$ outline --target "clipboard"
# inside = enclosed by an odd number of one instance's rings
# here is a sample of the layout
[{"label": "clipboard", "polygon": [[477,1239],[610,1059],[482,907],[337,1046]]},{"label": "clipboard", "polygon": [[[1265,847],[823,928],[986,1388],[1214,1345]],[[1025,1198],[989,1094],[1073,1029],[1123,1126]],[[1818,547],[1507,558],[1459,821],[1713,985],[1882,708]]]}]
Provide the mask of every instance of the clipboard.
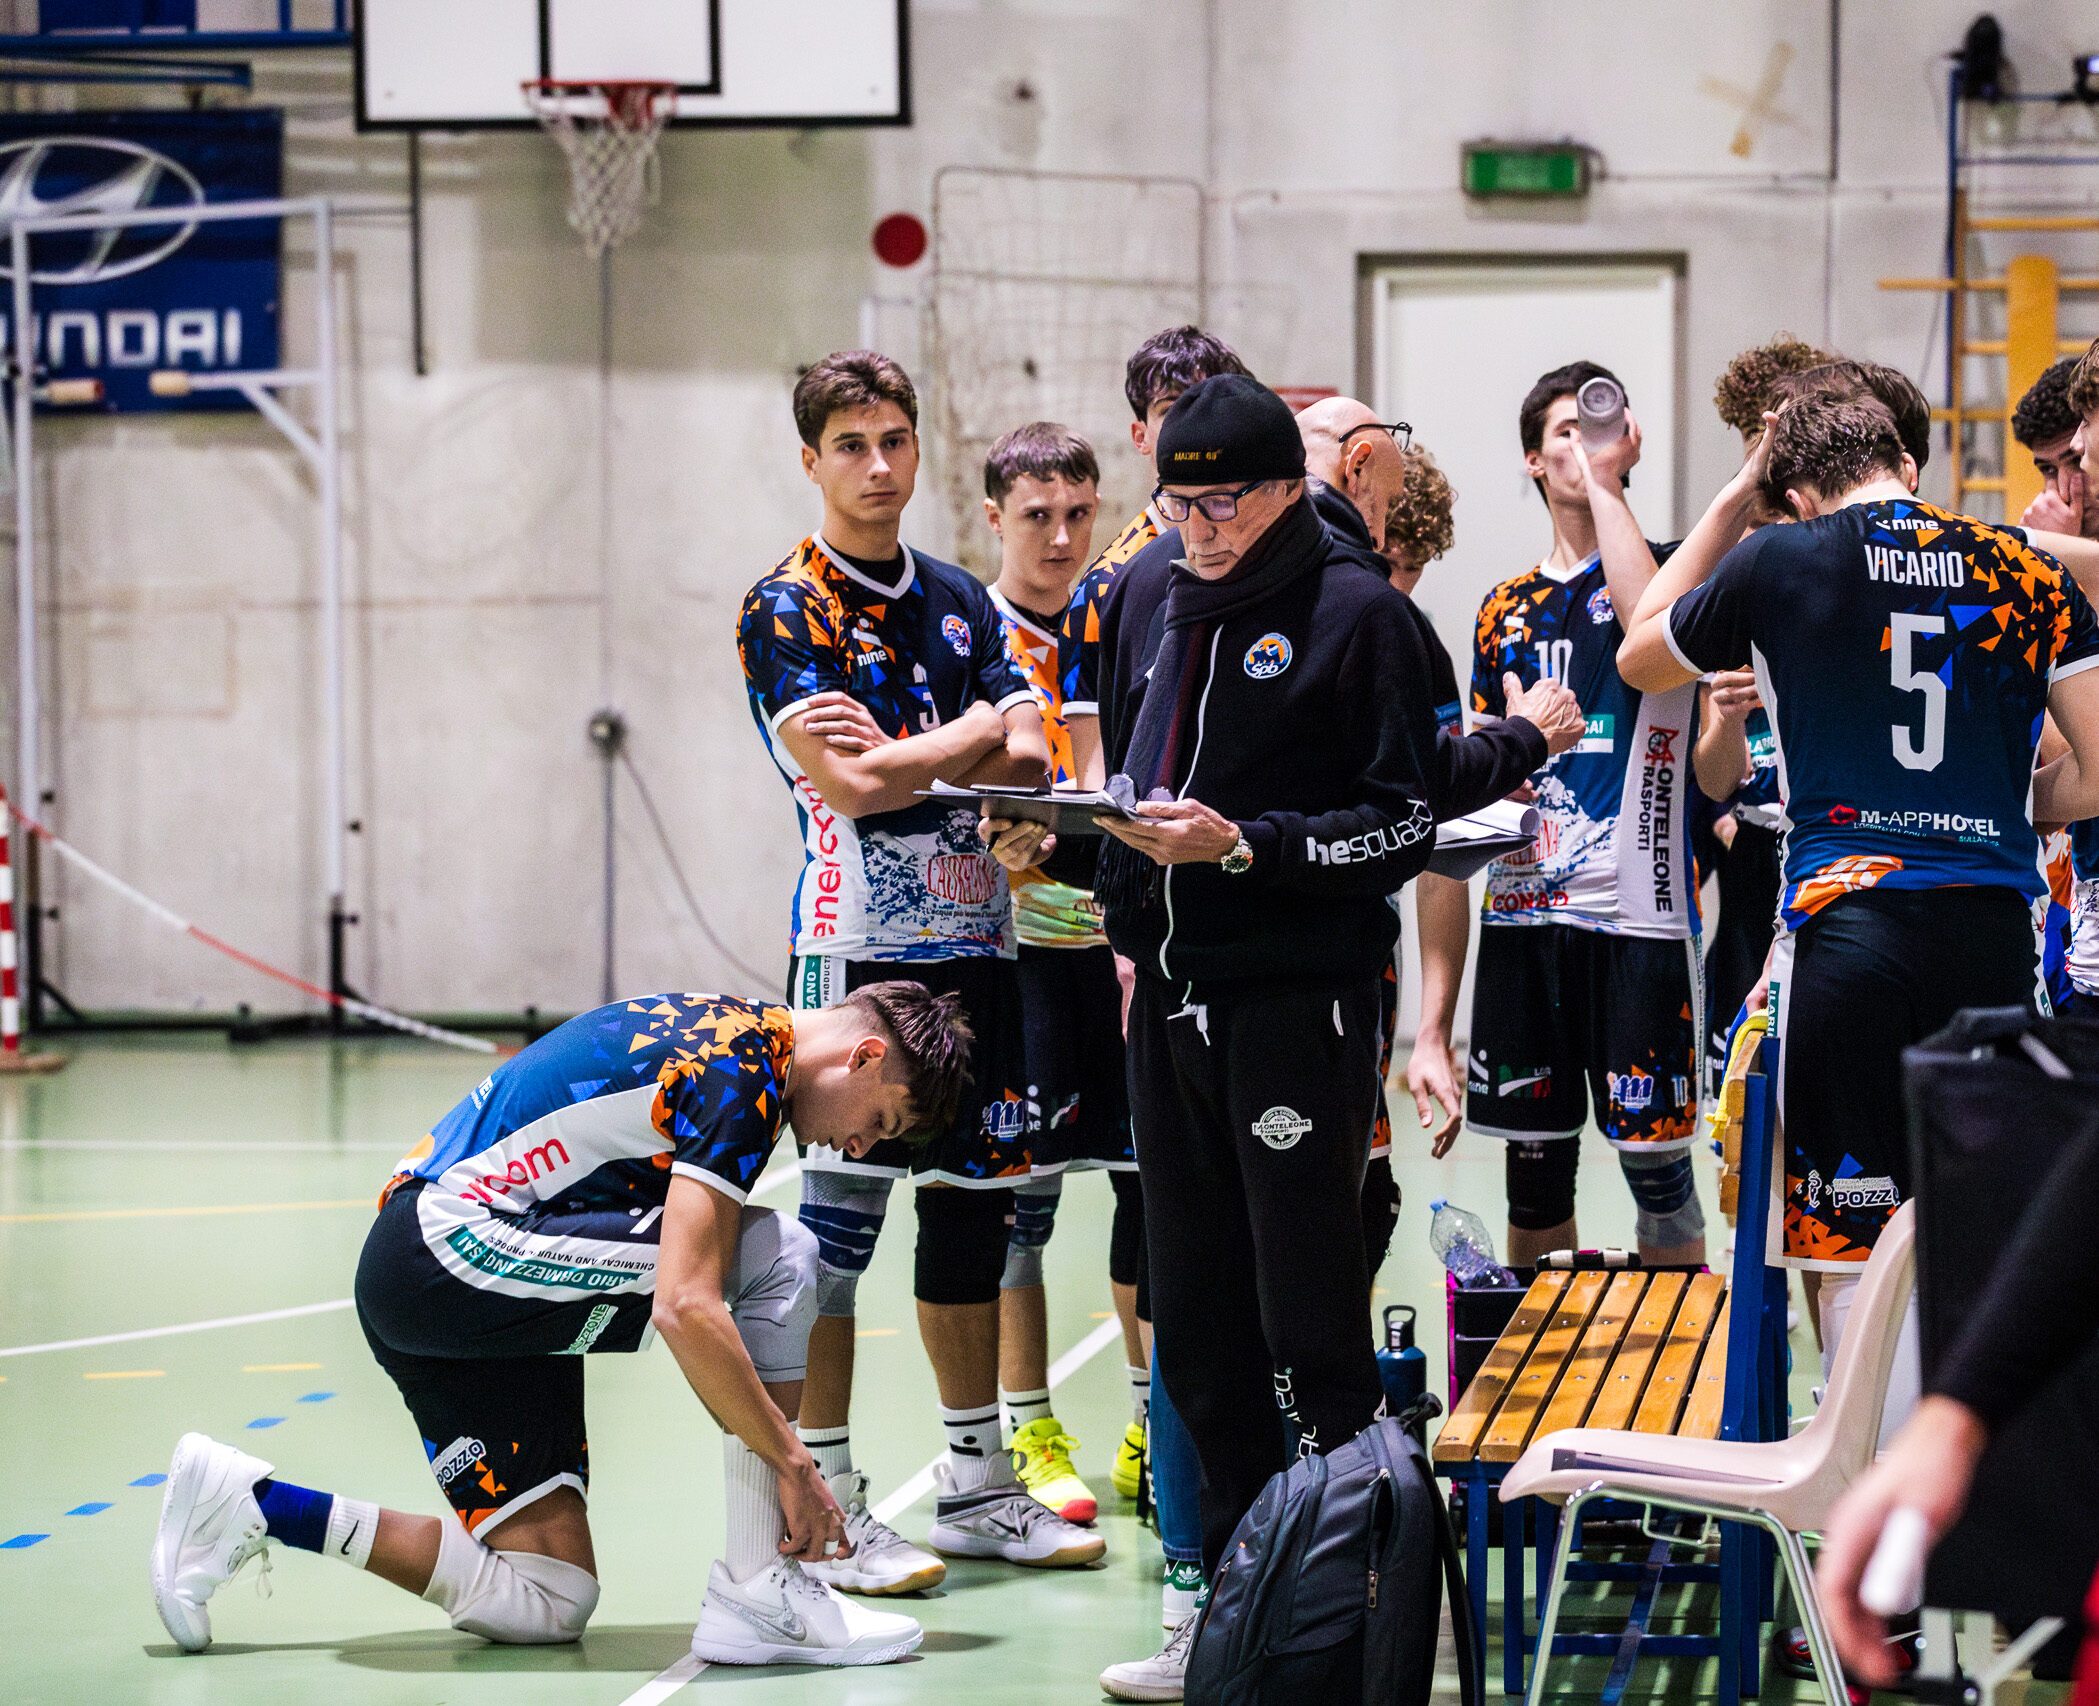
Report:
[{"label": "clipboard", "polygon": [[1465,881],[1495,860],[1523,852],[1534,844],[1542,821],[1536,807],[1503,800],[1469,815],[1438,824],[1436,844],[1427,869],[1452,880]]},{"label": "clipboard", "polygon": [[1103,834],[1099,820],[1104,817],[1135,821],[1139,818],[1129,802],[1115,792],[1060,789],[1023,789],[985,785],[961,789],[936,779],[929,789],[919,791],[919,797],[977,808],[987,816],[1043,822],[1052,833],[1062,836],[1097,836]]}]

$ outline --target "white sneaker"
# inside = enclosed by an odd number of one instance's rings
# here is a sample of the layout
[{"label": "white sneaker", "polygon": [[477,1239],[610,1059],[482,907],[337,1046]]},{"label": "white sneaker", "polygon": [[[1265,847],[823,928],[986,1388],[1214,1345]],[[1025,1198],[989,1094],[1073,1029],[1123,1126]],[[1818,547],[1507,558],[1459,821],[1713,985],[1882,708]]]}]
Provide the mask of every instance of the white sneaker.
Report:
[{"label": "white sneaker", "polygon": [[198,1433],[188,1433],[178,1441],[164,1489],[160,1518],[149,1559],[153,1595],[161,1620],[177,1644],[187,1652],[201,1652],[212,1640],[207,1600],[251,1559],[260,1555],[265,1579],[269,1570],[265,1520],[252,1491],[255,1483],[272,1475],[272,1465]]},{"label": "white sneaker", "polygon": [[1203,1585],[1203,1577],[1200,1564],[1192,1562],[1168,1562],[1164,1572],[1162,1594],[1162,1628],[1173,1631],[1197,1609]]},{"label": "white sneaker", "polygon": [[850,1469],[828,1477],[828,1485],[845,1514],[845,1535],[852,1549],[851,1555],[831,1561],[802,1564],[805,1574],[834,1589],[876,1596],[898,1595],[936,1587],[945,1579],[945,1565],[940,1559],[908,1543],[896,1531],[874,1518],[866,1503],[867,1475]]},{"label": "white sneaker", "polygon": [[1095,1532],[1067,1521],[1032,1497],[1016,1479],[968,1493],[955,1492],[950,1467],[944,1462],[934,1468],[938,1494],[935,1519],[927,1537],[933,1550],[944,1555],[996,1559],[1037,1568],[1088,1565],[1105,1555],[1105,1539]]},{"label": "white sneaker", "polygon": [[795,1560],[784,1558],[742,1584],[733,1583],[722,1561],[715,1561],[690,1649],[695,1657],[710,1664],[859,1666],[889,1663],[914,1651],[924,1638],[921,1626],[911,1617],[865,1609],[807,1575]]},{"label": "white sneaker", "polygon": [[1183,1700],[1186,1669],[1197,1621],[1193,1612],[1178,1625],[1159,1654],[1148,1659],[1109,1666],[1099,1677],[1100,1686],[1112,1699],[1145,1702],[1173,1702]]}]

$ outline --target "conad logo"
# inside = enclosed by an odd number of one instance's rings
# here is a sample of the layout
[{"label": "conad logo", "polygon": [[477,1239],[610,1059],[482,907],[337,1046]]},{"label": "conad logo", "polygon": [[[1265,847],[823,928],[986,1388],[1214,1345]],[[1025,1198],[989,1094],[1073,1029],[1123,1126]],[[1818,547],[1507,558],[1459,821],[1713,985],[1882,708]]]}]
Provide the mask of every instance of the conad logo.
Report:
[{"label": "conad logo", "polygon": [[[88,214],[119,214],[158,208],[178,209],[206,204],[204,187],[186,167],[158,151],[114,138],[59,136],[19,140],[0,147],[0,225],[15,218]],[[65,243],[69,263],[32,267],[32,282],[48,284],[99,283],[141,272],[174,254],[198,229],[194,222],[172,227],[153,226],[130,230],[109,229],[73,234],[39,234],[32,238],[42,256]],[[0,245],[0,278],[12,278],[11,254]]]}]

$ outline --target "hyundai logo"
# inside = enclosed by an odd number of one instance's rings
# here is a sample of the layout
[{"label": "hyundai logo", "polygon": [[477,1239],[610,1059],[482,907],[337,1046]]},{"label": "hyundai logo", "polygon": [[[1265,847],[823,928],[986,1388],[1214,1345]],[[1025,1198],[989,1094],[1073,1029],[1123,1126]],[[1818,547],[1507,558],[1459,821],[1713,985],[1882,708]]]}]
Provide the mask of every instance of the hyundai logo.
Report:
[{"label": "hyundai logo", "polygon": [[[156,208],[182,209],[206,203],[201,182],[182,164],[148,147],[113,138],[60,136],[19,140],[0,147],[0,228],[16,218],[89,214],[122,214]],[[140,272],[171,256],[198,229],[194,221],[174,228],[157,226],[33,236],[43,257],[63,244],[71,263],[34,266],[30,276],[36,284],[97,284]],[[0,278],[12,278],[11,255],[0,245]]]}]

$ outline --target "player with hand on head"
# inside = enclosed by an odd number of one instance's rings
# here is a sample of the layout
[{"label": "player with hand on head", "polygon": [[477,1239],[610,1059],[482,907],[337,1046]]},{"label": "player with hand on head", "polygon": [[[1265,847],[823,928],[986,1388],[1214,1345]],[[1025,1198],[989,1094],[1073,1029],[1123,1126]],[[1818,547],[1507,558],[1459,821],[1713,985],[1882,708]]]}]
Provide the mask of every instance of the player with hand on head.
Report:
[{"label": "player with hand on head", "polygon": [[1029,1180],[1032,1137],[1012,906],[1005,872],[977,840],[977,812],[919,796],[936,781],[1039,786],[1049,763],[1040,710],[1012,662],[997,609],[972,575],[902,545],[901,521],[918,473],[917,394],[900,366],[873,351],[837,352],[810,367],[793,393],[804,473],[823,496],[823,522],[745,596],[737,636],[753,718],[797,805],[806,862],[794,897],[790,1005],[830,1005],[861,984],[901,974],[960,997],[974,1032],[969,1087],[950,1123],[915,1153],[889,1142],[856,1159],[809,1150],[802,1175],[802,1221],[818,1238],[818,1297],[799,1429],[846,1511],[852,1558],[810,1566],[822,1581],[856,1592],[899,1593],[936,1585],[945,1566],[872,1517],[849,1441],[857,1288],[881,1232],[894,1182],[913,1177],[918,1234],[913,1280],[921,1335],[934,1370],[948,1452],[929,1541],[935,1552],[1049,1566],[1092,1562],[1105,1542],[1036,1503],[1014,1477],[998,1419],[999,1299],[1014,1214],[1013,1185]]},{"label": "player with hand on head", "polygon": [[660,1333],[696,1396],[724,1429],[728,1548],[712,1570],[691,1648],[707,1663],[861,1665],[902,1658],[923,1638],[914,1619],[859,1608],[807,1574],[847,1546],[845,1516],[795,1427],[816,1288],[817,1241],[793,1220],[748,1202],[786,1122],[811,1150],[850,1159],[947,1123],[961,1094],[970,1034],[957,1002],[913,983],[880,982],[824,1010],[802,1011],[726,997],[671,993],[615,1003],[569,1021],[503,1063],[401,1161],[363,1248],[354,1294],[372,1353],[403,1394],[450,1512],[432,1519],[295,1486],[240,1449],[191,1433],[175,1449],[150,1562],[156,1609],[179,1647],[198,1652],[211,1642],[210,1596],[272,1541],[346,1561],[443,1608],[455,1627],[503,1644],[551,1644],[579,1638],[600,1598],[587,1494],[583,1353],[639,1350]]},{"label": "player with hand on head", "polygon": [[[1016,1214],[1001,1287],[1000,1380],[1017,1472],[1034,1497],[1073,1522],[1092,1522],[1098,1503],[1071,1463],[1077,1445],[1053,1415],[1048,1387],[1048,1334],[1043,1262],[1067,1172],[1108,1169],[1117,1197],[1108,1264],[1130,1364],[1148,1363],[1134,1313],[1142,1213],[1128,1116],[1119,980],[1089,885],[1058,880],[1036,866],[1012,870],[1029,1091],[1041,1115],[1030,1180],[1015,1189]],[[1059,626],[1074,583],[1087,563],[1098,504],[1099,465],[1087,440],[1057,423],[1035,422],[1010,431],[992,446],[985,463],[985,518],[1000,542],[1000,569],[990,594],[1004,624],[1012,661],[1035,695],[1049,742],[1051,784],[1069,788],[1074,778],[1057,661]]]},{"label": "player with hand on head", "polygon": [[1582,739],[1533,778],[1543,825],[1534,849],[1490,866],[1476,971],[1466,1124],[1505,1141],[1510,1261],[1523,1264],[1578,1242],[1574,1210],[1580,1139],[1591,1103],[1636,1203],[1636,1241],[1649,1263],[1702,1263],[1705,1227],[1689,1158],[1697,1110],[1700,984],[1686,804],[1696,717],[1696,687],[1644,694],[1622,679],[1616,664],[1622,614],[1635,606],[1655,571],[1655,556],[1624,496],[1642,442],[1637,418],[1626,408],[1620,437],[1586,451],[1576,395],[1591,382],[1617,382],[1605,368],[1583,360],[1542,375],[1524,399],[1517,418],[1525,466],[1550,514],[1552,547],[1535,567],[1493,588],[1479,612],[1471,682],[1474,714],[1506,714],[1506,681],[1558,680],[1573,691],[1587,720]]},{"label": "player with hand on head", "polygon": [[[2040,893],[2033,819],[2064,822],[2099,807],[2099,629],[2090,606],[2061,566],[2012,531],[1951,514],[1914,498],[1915,463],[1880,403],[1819,395],[1787,404],[1758,451],[1765,506],[1797,515],[1800,524],[1755,531],[1705,577],[1685,550],[1665,564],[1636,612],[1618,661],[1626,680],[1645,691],[1669,691],[1707,671],[1753,667],[1787,782],[1785,887],[1770,999],[1785,1137],[1784,1261],[1815,1273],[1825,1358],[1834,1359],[1859,1271],[1911,1184],[1901,1088],[1901,1050],[1943,1026],[1960,1007],[2022,1004],[2032,994],[2035,964],[2029,902]],[[2062,730],[2069,751],[2036,771],[2035,746],[2044,706]]]}]

